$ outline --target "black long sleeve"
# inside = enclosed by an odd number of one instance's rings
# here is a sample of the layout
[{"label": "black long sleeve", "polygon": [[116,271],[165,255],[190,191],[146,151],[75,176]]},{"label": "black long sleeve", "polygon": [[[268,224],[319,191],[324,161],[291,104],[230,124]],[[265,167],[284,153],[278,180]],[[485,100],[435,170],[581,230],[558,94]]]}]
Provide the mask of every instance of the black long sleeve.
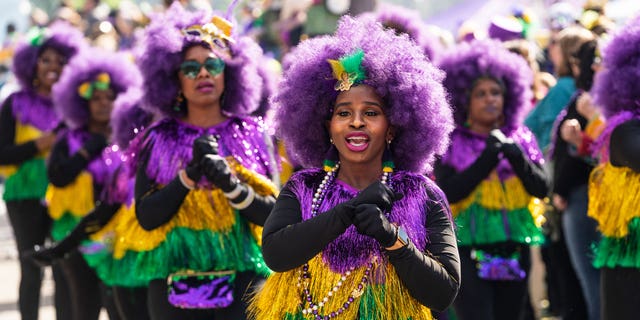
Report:
[{"label": "black long sleeve", "polygon": [[640,120],[631,120],[617,126],[612,132],[610,140],[610,161],[612,165],[628,167],[640,174]]},{"label": "black long sleeve", "polygon": [[69,147],[66,139],[59,139],[52,149],[47,168],[47,174],[50,182],[57,187],[64,187],[71,183],[75,180],[82,170],[86,169],[89,163],[88,160],[78,153],[69,156]]},{"label": "black long sleeve", "polygon": [[122,204],[114,204],[98,203],[94,210],[81,219],[77,226],[70,232],[71,233],[54,246],[54,250],[61,254],[65,254],[77,247],[81,241],[85,239],[90,235],[96,232],[106,225],[113,216],[118,210]]},{"label": "black long sleeve", "polygon": [[285,185],[279,195],[272,212],[267,219],[264,225],[262,247],[264,259],[269,268],[277,272],[284,272],[300,266],[308,261],[316,255],[332,241],[345,232],[350,223],[338,209],[329,210],[303,222],[301,212],[300,204],[294,193]]},{"label": "black long sleeve", "polygon": [[522,183],[526,191],[531,195],[538,198],[543,198],[547,196],[548,192],[548,184],[549,186],[548,176],[542,166],[534,162],[522,151],[518,145],[514,145],[510,147],[515,151],[509,153],[506,157],[514,171]]},{"label": "black long sleeve", "polygon": [[38,151],[34,140],[18,145],[15,144],[15,138],[16,120],[13,114],[12,107],[12,103],[13,99],[11,97],[6,99],[0,112],[0,165],[16,165],[28,160],[37,155]]},{"label": "black long sleeve", "polygon": [[452,224],[447,215],[446,200],[430,195],[430,200],[427,206],[427,215],[426,226],[430,241],[425,248],[425,253],[421,252],[411,243],[401,249],[386,252],[400,279],[415,299],[424,305],[438,311],[446,309],[456,297],[460,284],[461,273],[460,262],[455,234]]},{"label": "black long sleeve", "polygon": [[450,203],[454,203],[464,199],[488,176],[498,163],[498,159],[497,152],[489,148],[485,148],[478,158],[466,169],[458,174],[454,168],[439,162],[436,164],[434,172],[438,185],[446,195]]},{"label": "black long sleeve", "polygon": [[[136,173],[135,192],[135,197],[136,215],[141,227],[147,230],[152,230],[161,226],[169,221],[178,211],[189,191],[180,181],[178,175],[163,188],[159,188],[146,174],[147,160],[145,159],[138,168]],[[261,196],[256,194],[254,200],[246,209],[240,210],[240,214],[249,221],[262,226],[265,222],[275,202],[274,196]]]},{"label": "black long sleeve", "polygon": [[[428,204],[427,231],[430,237],[430,242],[426,248],[427,253],[422,253],[411,244],[406,247],[387,252],[390,262],[394,265],[401,280],[407,287],[412,296],[425,305],[436,310],[443,310],[452,302],[458,291],[460,279],[460,267],[455,235],[452,225],[446,214],[446,209],[443,205],[446,201],[433,201]],[[343,233],[350,224],[337,210],[333,209],[302,222],[300,205],[295,195],[285,186],[281,192],[273,211],[267,220],[263,233],[263,255],[266,263],[273,271],[284,272],[300,266],[315,256],[331,242]]]},{"label": "black long sleeve", "polygon": [[[248,207],[242,210],[239,210],[239,213],[249,221],[255,224],[260,226],[264,226],[266,220],[272,210],[274,206],[276,201],[275,197],[271,195],[262,196],[256,193],[254,199]],[[245,189],[238,197],[240,199],[245,199],[247,192]]]},{"label": "black long sleeve", "polygon": [[580,124],[583,131],[588,124],[588,120],[578,113],[576,107],[576,101],[579,96],[575,95],[566,107],[566,114],[557,127],[556,132],[551,132],[555,137],[554,151],[552,157],[554,163],[554,167],[552,179],[553,192],[566,199],[574,188],[587,184],[589,179],[590,174],[593,168],[593,164],[588,162],[585,158],[577,155],[570,152],[571,145],[562,139],[560,132],[563,123],[570,119],[576,119]]},{"label": "black long sleeve", "polygon": [[160,188],[146,175],[147,162],[146,158],[139,166],[136,173],[135,190],[135,206],[136,216],[142,228],[146,230],[152,230],[159,227],[169,221],[178,211],[184,199],[187,195],[189,191],[179,180],[177,176],[164,187]]}]

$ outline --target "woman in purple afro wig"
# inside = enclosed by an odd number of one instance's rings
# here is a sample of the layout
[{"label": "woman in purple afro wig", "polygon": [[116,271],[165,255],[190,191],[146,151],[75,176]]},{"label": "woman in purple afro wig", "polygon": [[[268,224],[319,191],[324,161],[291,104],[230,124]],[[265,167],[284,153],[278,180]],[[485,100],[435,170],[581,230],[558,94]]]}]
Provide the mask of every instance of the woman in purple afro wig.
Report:
[{"label": "woman in purple afro wig", "polygon": [[390,28],[399,34],[404,33],[408,34],[410,39],[423,49],[426,56],[432,61],[436,61],[444,46],[440,41],[436,35],[431,33],[417,11],[408,9],[403,7],[389,4],[381,4],[374,13],[366,13],[358,16],[364,18],[372,18],[381,23],[386,28]]},{"label": "woman in purple afro wig", "polygon": [[459,319],[517,319],[524,308],[529,267],[529,245],[544,243],[544,237],[540,229],[541,199],[547,195],[547,178],[542,166],[543,159],[532,134],[522,124],[521,111],[527,108],[531,95],[531,71],[523,58],[509,51],[496,41],[477,41],[469,43],[462,43],[442,57],[439,64],[446,73],[445,85],[450,95],[457,127],[451,135],[452,142],[447,152],[438,163],[435,170],[436,181],[447,196],[455,218],[464,283],[454,305]]},{"label": "woman in purple afro wig", "polygon": [[372,20],[356,19],[347,16],[341,19],[335,35],[316,38],[302,42],[286,59],[285,73],[274,98],[276,132],[302,164],[312,168],[295,173],[282,190],[263,231],[263,252],[267,265],[276,272],[267,281],[250,306],[251,316],[257,319],[296,319],[311,316],[324,319],[432,319],[430,309],[443,310],[453,301],[459,286],[459,266],[455,238],[448,206],[440,189],[422,174],[430,170],[433,157],[445,150],[452,125],[451,112],[441,84],[442,73],[431,65],[423,53],[406,35],[399,36]]},{"label": "woman in purple afro wig", "polygon": [[[61,123],[53,108],[51,97],[51,88],[58,80],[66,63],[70,59],[86,45],[81,32],[64,23],[56,23],[47,28],[32,29],[25,42],[19,45],[15,53],[13,63],[13,70],[22,88],[11,95],[4,101],[0,115],[0,173],[5,179],[4,198],[15,235],[18,251],[21,255],[35,245],[42,245],[47,237],[51,222],[46,207],[42,205],[48,183],[46,173],[45,159],[56,138],[56,133]],[[21,258],[21,272],[20,291],[18,303],[22,319],[37,319],[38,313],[42,270],[30,261]],[[59,318],[71,319],[68,295],[62,288],[56,286],[56,311]],[[57,284],[60,284],[61,270],[56,266],[53,270]]]},{"label": "woman in purple afro wig", "polygon": [[604,234],[595,251],[594,266],[600,268],[601,284],[601,314],[603,319],[633,319],[637,313],[637,300],[640,296],[635,285],[640,279],[640,214],[636,208],[640,208],[640,134],[640,17],[636,17],[614,34],[605,48],[603,54],[603,68],[596,75],[592,92],[607,118],[607,125],[596,144],[599,145],[598,154],[603,154],[602,163],[592,172],[589,187],[589,199],[588,214],[598,222],[598,229]]},{"label": "woman in purple afro wig", "polygon": [[[135,190],[135,219],[127,234],[122,235],[122,251],[136,255],[135,274],[137,281],[149,283],[149,310],[152,319],[206,318],[245,319],[243,294],[271,271],[264,264],[257,238],[252,235],[252,226],[263,225],[275,201],[276,186],[268,178],[277,175],[271,162],[273,158],[265,142],[265,132],[262,122],[249,116],[258,108],[262,94],[262,82],[257,69],[263,52],[250,38],[232,36],[232,23],[219,16],[208,17],[200,13],[190,13],[175,2],[164,14],[156,17],[147,28],[144,43],[144,51],[139,61],[145,79],[144,86],[143,107],[166,117],[145,130],[129,147],[136,156],[132,171],[136,173]],[[185,280],[184,270],[195,272],[228,271],[229,275],[205,276],[207,283]],[[196,296],[188,292],[211,289],[213,285],[218,289],[208,296]],[[228,287],[230,281],[235,281],[235,288]]]},{"label": "woman in purple afro wig", "polygon": [[[41,264],[51,264],[53,259],[58,259],[57,265],[64,269],[65,278],[70,291],[74,317],[85,319],[97,319],[102,305],[102,294],[106,298],[114,296],[105,292],[95,273],[79,253],[76,246],[89,236],[88,227],[98,228],[106,223],[116,212],[124,201],[116,198],[108,186],[122,166],[126,158],[119,147],[109,142],[111,134],[110,121],[115,99],[129,91],[139,90],[143,80],[138,69],[125,55],[106,52],[98,49],[88,49],[72,58],[53,90],[54,107],[68,128],[59,138],[53,147],[47,168],[50,185],[47,192],[47,202],[53,223],[51,232],[53,240],[59,242],[56,246],[46,249],[36,248],[33,258]],[[115,305],[112,300],[107,306],[114,306],[108,313],[117,315]]]}]

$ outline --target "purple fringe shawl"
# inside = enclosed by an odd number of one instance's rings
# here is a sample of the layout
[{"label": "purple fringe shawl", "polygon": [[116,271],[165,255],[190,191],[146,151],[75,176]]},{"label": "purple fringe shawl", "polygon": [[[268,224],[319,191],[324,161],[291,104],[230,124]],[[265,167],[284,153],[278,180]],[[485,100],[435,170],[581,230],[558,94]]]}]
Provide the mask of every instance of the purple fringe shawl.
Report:
[{"label": "purple fringe shawl", "polygon": [[[179,170],[185,168],[192,158],[192,145],[194,140],[204,134],[211,134],[217,138],[221,157],[232,156],[247,169],[265,176],[269,176],[276,173],[270,172],[270,159],[269,152],[264,139],[263,123],[252,118],[230,116],[227,120],[215,126],[208,128],[195,127],[174,118],[166,118],[151,126],[132,141],[129,150],[134,159],[131,163],[130,173],[134,175],[141,160],[147,156],[147,163],[146,173],[150,179],[160,184],[166,184],[176,177]],[[207,186],[203,179],[198,183]]]},{"label": "purple fringe shawl", "polygon": [[53,107],[53,103],[50,97],[44,97],[31,91],[21,90],[11,95],[10,99],[12,99],[12,111],[14,116],[20,123],[30,125],[44,132],[50,131],[57,127],[60,124],[61,120],[56,113]]},{"label": "purple fringe shawl", "polygon": [[630,120],[635,119],[640,120],[640,114],[635,113],[628,111],[623,111],[616,114],[609,119],[607,119],[606,127],[600,135],[593,144],[591,148],[593,158],[599,158],[601,163],[608,162],[609,160],[609,147],[610,139],[611,135],[616,127]]},{"label": "purple fringe shawl", "polygon": [[[442,159],[443,164],[453,167],[457,172],[461,172],[473,164],[485,148],[485,136],[474,133],[463,127],[457,127],[451,135],[451,144],[447,152]],[[526,155],[534,162],[540,164],[544,163],[543,155],[538,146],[534,136],[525,126],[519,126],[507,136],[513,139],[521,148]],[[511,166],[506,158],[501,158],[496,168],[499,177],[503,181],[515,174]]]},{"label": "purple fringe shawl", "polygon": [[[423,251],[429,241],[426,223],[426,219],[429,212],[425,212],[427,201],[438,201],[448,212],[451,220],[448,204],[439,188],[430,180],[426,177],[404,171],[392,173],[389,184],[392,189],[403,193],[404,197],[395,203],[391,212],[388,217],[391,222],[397,223],[405,228],[409,237],[419,250]],[[377,241],[371,237],[359,234],[354,226],[350,226],[346,231],[327,246],[323,251],[323,261],[335,272],[344,273],[352,267],[360,267],[369,262],[372,255],[384,259],[384,255]],[[311,205],[313,197],[326,172],[320,169],[307,169],[294,174],[287,183],[289,187],[299,200],[302,214],[302,220],[307,220],[311,218]],[[355,197],[358,191],[338,180],[337,180],[330,185],[318,212],[324,212],[339,204]],[[440,199],[430,199],[427,191],[439,195]]]},{"label": "purple fringe shawl", "polygon": [[[99,157],[97,157],[90,162],[87,167],[87,171],[91,174],[94,183],[104,187],[103,191],[100,198],[108,203],[126,203],[130,189],[128,183],[125,185],[117,184],[118,176],[123,169],[127,159],[126,154],[122,152],[118,146],[112,144],[104,149]],[[69,148],[69,156],[75,154],[89,138],[90,134],[85,130],[81,129],[66,132],[66,138]]]}]

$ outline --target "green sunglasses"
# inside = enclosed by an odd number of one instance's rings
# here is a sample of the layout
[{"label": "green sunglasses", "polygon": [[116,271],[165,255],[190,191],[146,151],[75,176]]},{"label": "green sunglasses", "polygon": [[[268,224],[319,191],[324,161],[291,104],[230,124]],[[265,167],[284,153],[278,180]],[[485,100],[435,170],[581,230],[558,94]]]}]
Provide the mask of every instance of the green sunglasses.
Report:
[{"label": "green sunglasses", "polygon": [[200,64],[199,62],[191,60],[185,61],[180,65],[180,70],[186,78],[195,79],[203,66],[208,71],[210,75],[215,76],[223,72],[225,65],[224,61],[219,58],[207,58],[203,64]]}]

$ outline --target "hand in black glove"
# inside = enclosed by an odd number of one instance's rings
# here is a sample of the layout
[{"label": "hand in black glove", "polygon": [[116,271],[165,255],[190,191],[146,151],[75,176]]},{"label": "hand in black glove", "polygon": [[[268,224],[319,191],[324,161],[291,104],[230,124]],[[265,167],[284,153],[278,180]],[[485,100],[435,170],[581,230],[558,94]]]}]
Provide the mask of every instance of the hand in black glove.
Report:
[{"label": "hand in black glove", "polygon": [[509,159],[512,159],[518,157],[522,154],[522,151],[517,143],[516,144],[513,140],[509,139],[510,141],[506,143],[503,143],[501,150],[504,155],[505,156]]},{"label": "hand in black glove", "polygon": [[195,139],[192,145],[192,158],[187,167],[185,171],[188,177],[192,180],[197,183],[200,179],[203,173],[202,174],[201,162],[204,156],[210,154],[218,154],[218,143],[212,135],[207,135],[205,134]]},{"label": "hand in black glove", "polygon": [[208,181],[220,188],[224,192],[229,192],[233,190],[239,182],[237,178],[232,174],[228,164],[225,159],[218,155],[210,155],[212,154],[204,156],[200,164],[204,175]]},{"label": "hand in black glove", "polygon": [[32,249],[25,252],[23,256],[30,259],[38,265],[38,266],[43,267],[51,266],[55,260],[60,259],[64,257],[64,252],[60,250],[55,246],[51,247],[47,247],[36,245]]},{"label": "hand in black glove", "polygon": [[359,205],[364,204],[372,204],[377,206],[386,212],[390,210],[395,201],[402,199],[403,195],[392,190],[387,186],[379,181],[376,181],[365,188],[354,198],[348,201],[346,204],[354,208]]},{"label": "hand in black glove", "polygon": [[107,139],[104,135],[96,133],[92,133],[90,137],[84,144],[82,147],[87,153],[89,157],[88,160],[91,160],[100,155],[105,148],[106,148],[108,144]]},{"label": "hand in black glove", "polygon": [[390,223],[379,207],[372,204],[361,204],[356,207],[354,211],[354,221],[353,223],[360,234],[366,235],[372,237],[378,241],[383,248],[393,247],[397,239],[397,227]]}]

